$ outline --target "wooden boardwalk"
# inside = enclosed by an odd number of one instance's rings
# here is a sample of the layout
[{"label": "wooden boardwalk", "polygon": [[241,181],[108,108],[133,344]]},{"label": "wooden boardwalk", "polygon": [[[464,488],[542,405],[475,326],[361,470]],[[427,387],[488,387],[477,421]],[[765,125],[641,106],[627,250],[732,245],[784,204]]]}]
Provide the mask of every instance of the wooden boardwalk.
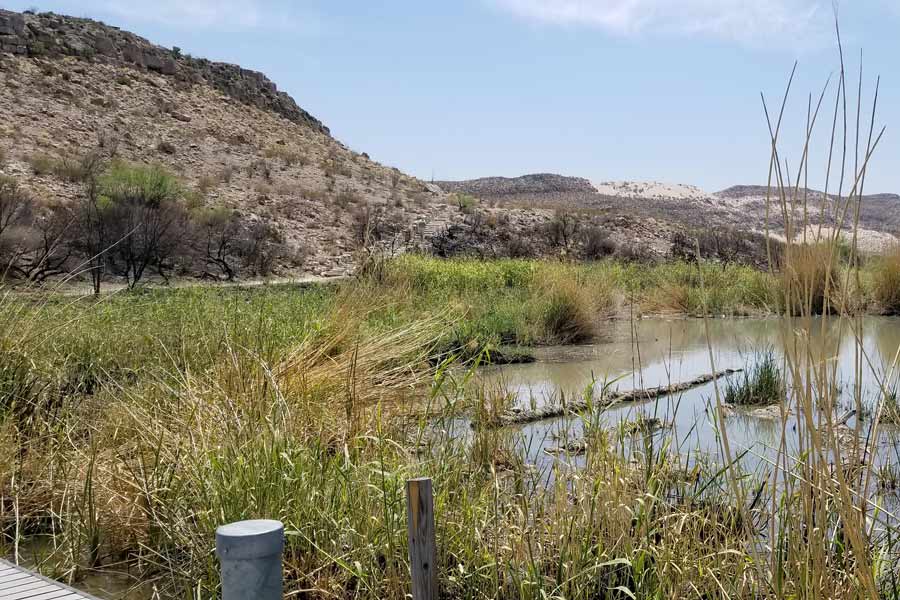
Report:
[{"label": "wooden boardwalk", "polygon": [[0,559],[0,600],[96,600],[94,597],[52,580]]}]

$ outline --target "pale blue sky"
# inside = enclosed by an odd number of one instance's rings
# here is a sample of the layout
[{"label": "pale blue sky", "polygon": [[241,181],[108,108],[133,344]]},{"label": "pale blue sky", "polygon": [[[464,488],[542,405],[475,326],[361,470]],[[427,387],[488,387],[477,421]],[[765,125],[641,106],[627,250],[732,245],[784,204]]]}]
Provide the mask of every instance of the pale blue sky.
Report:
[{"label": "pale blue sky", "polygon": [[[819,88],[838,65],[831,27],[832,0],[389,0],[301,0],[0,0],[0,6],[17,10],[30,7],[95,18],[134,31],[161,45],[263,71],[350,147],[423,178],[449,179],[548,171],[597,179],[652,179],[695,184],[712,191],[737,183],[765,183],[768,163],[768,139],[759,96],[761,90],[777,104],[794,60],[800,61],[788,131],[798,142],[805,125],[806,93]],[[865,52],[865,95],[871,94],[876,74],[882,75],[879,118],[889,128],[870,170],[867,192],[900,190],[900,0],[845,0],[839,8],[847,56],[855,78],[860,48]],[[829,123],[824,122],[813,153],[814,175],[823,173]]]}]

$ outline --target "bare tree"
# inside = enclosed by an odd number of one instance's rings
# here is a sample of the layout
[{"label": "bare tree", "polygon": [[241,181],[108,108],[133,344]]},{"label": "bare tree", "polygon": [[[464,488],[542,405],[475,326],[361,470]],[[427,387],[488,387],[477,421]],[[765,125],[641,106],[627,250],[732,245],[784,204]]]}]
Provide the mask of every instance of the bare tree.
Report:
[{"label": "bare tree", "polygon": [[98,153],[87,163],[83,194],[76,204],[73,221],[74,225],[73,248],[84,257],[84,264],[90,276],[94,295],[99,294],[101,285],[104,278],[108,258],[106,253],[114,241],[106,213],[105,204],[101,197],[99,175],[104,166]]},{"label": "bare tree", "polygon": [[12,177],[0,176],[0,238],[11,227],[28,218],[34,203],[32,198]]},{"label": "bare tree", "polygon": [[72,265],[75,247],[73,243],[73,224],[76,218],[71,210],[62,206],[42,206],[35,209],[27,225],[18,228],[17,252],[14,260],[10,266],[10,272],[16,277],[36,283],[41,283],[49,278],[68,273]]},{"label": "bare tree", "polygon": [[574,242],[580,229],[578,217],[575,213],[564,210],[556,210],[552,220],[546,225],[546,234],[551,246],[561,248],[568,250]]},{"label": "bare tree", "polygon": [[148,267],[155,266],[160,275],[165,276],[168,260],[178,253],[182,244],[181,227],[186,221],[186,214],[180,203],[182,191],[175,178],[160,167],[119,163],[114,165],[101,177],[100,188],[102,201],[100,220],[105,223],[108,232],[114,241],[109,247],[108,263],[114,272],[124,277],[129,287],[134,287],[143,277]]},{"label": "bare tree", "polygon": [[212,274],[205,268],[211,266],[219,270],[221,274],[227,281],[232,281],[238,273],[239,265],[237,261],[236,254],[239,248],[239,239],[241,232],[240,222],[234,212],[223,209],[207,209],[195,215],[195,228],[194,245],[196,253],[205,265],[203,276],[218,278],[220,277]]},{"label": "bare tree", "polygon": [[240,236],[240,242],[235,250],[241,260],[242,266],[257,275],[266,275],[270,273],[278,259],[284,255],[285,249],[281,235],[275,226],[268,222],[260,220],[255,222],[248,226],[244,234]]}]

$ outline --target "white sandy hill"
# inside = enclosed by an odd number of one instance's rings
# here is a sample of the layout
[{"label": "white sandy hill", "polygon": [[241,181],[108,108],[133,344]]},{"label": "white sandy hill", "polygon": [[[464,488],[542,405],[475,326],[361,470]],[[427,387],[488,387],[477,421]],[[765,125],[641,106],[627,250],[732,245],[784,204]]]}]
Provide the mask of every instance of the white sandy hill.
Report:
[{"label": "white sandy hill", "polygon": [[710,194],[696,186],[684,184],[674,184],[652,181],[613,181],[595,182],[590,182],[598,193],[603,195],[634,198],[652,198],[682,200],[694,200],[710,198]]},{"label": "white sandy hill", "polygon": [[[859,227],[857,231],[856,242],[858,250],[862,253],[875,254],[884,252],[897,244],[897,238],[892,234]],[[835,231],[832,227],[809,224],[806,229],[806,235],[801,231],[796,233],[794,237],[796,244],[805,241],[809,243],[830,243]],[[844,241],[849,244],[853,242],[853,232],[842,229],[839,234]],[[785,236],[778,232],[770,232],[771,237],[782,242],[786,242]]]}]

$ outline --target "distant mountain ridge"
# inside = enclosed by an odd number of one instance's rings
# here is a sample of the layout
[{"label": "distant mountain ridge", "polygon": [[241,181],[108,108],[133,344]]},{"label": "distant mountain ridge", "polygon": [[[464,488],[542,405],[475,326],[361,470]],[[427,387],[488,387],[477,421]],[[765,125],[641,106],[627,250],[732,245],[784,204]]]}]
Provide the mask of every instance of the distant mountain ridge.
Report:
[{"label": "distant mountain ridge", "polygon": [[[674,228],[728,228],[757,233],[768,229],[776,234],[783,233],[784,225],[776,191],[761,185],[736,185],[714,193],[707,192],[696,186],[648,181],[619,181],[591,182],[584,178],[547,174],[535,174],[518,177],[490,177],[465,181],[437,182],[445,191],[467,193],[502,206],[576,210],[635,219],[650,219]],[[900,195],[891,193],[864,194],[860,203],[860,246],[863,250],[876,251],[897,241],[897,234],[900,230]],[[823,191],[799,189],[798,198],[806,198],[811,208],[807,215],[810,226],[835,228],[834,201],[837,197],[830,192],[827,203]],[[766,212],[767,192],[776,209]],[[826,219],[819,223],[824,203]],[[847,230],[850,224],[845,222],[841,228]],[[801,222],[797,214],[794,223]]]},{"label": "distant mountain ridge", "polygon": [[[770,188],[760,185],[736,185],[714,193],[713,196],[723,198],[764,197],[768,194],[774,196],[778,193],[775,188]],[[863,201],[886,201],[897,202],[900,208],[900,194],[892,193],[876,193],[874,194],[864,194],[862,197]],[[799,199],[805,195],[811,198],[820,199],[824,197],[824,191],[804,188],[799,188],[797,192]],[[838,196],[834,191],[830,191],[828,196],[832,199],[836,199]]]},{"label": "distant mountain ridge", "polygon": [[464,181],[439,181],[433,182],[448,192],[458,192],[481,196],[505,196],[519,194],[537,194],[571,192],[592,192],[596,190],[588,179],[545,173],[523,175],[518,177],[488,177]]}]

